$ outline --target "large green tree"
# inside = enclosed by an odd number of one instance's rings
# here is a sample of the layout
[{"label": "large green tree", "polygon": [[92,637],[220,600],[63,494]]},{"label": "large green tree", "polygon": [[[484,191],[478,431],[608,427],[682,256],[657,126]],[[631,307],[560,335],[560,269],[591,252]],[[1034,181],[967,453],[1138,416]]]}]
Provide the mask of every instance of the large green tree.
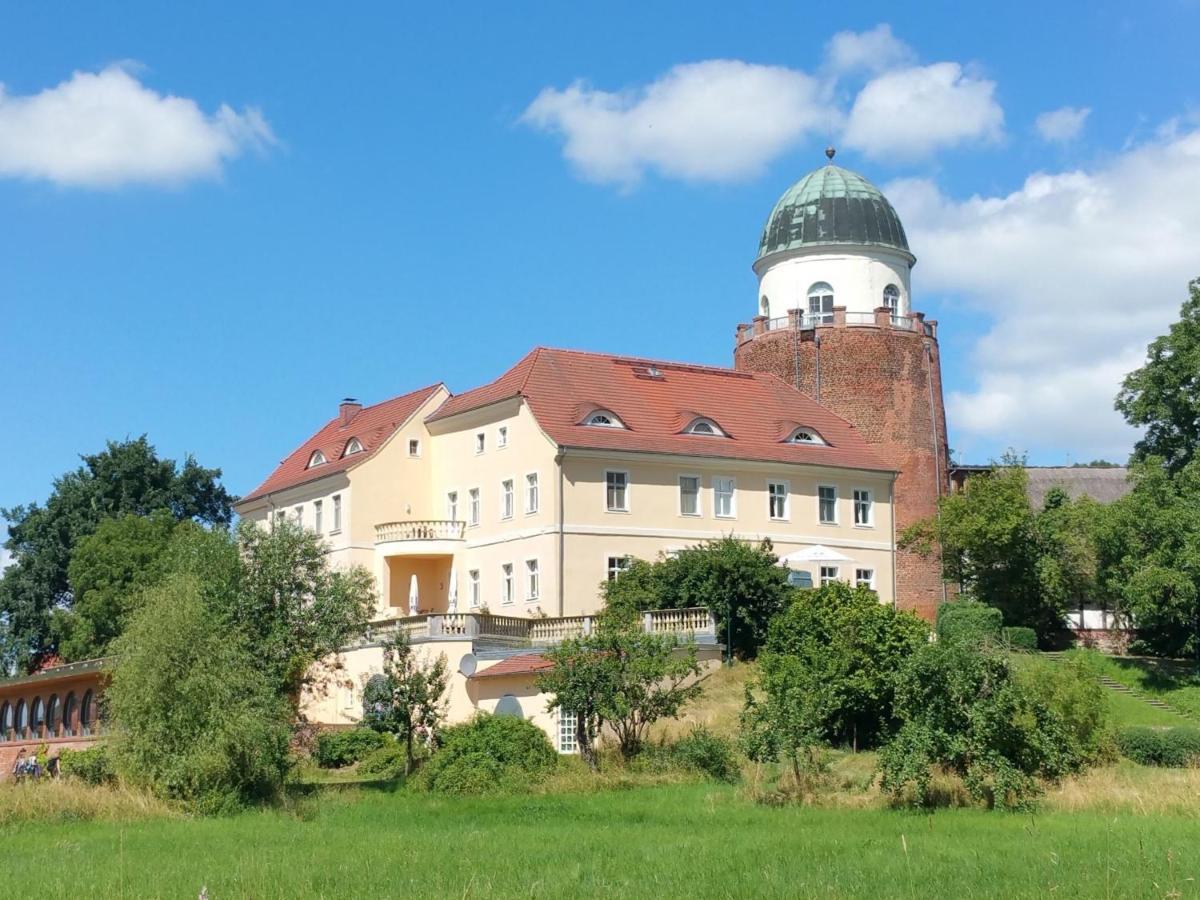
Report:
[{"label": "large green tree", "polygon": [[9,524],[6,546],[15,561],[0,578],[0,666],[30,668],[56,649],[52,627],[53,611],[73,605],[69,570],[74,548],[106,519],[128,515],[145,516],[164,509],[176,520],[190,519],[213,526],[231,522],[233,497],[219,484],[220,470],[201,467],[190,455],[181,464],[160,457],[144,435],[136,439],[109,443],[103,452],[82,456],[82,466],[57,478],[45,505],[34,503],[0,511]]},{"label": "large green tree", "polygon": [[1179,472],[1195,457],[1200,441],[1200,278],[1189,283],[1189,296],[1182,306],[1179,320],[1170,326],[1168,333],[1157,338],[1149,345],[1147,361],[1143,366],[1127,375],[1115,402],[1116,409],[1133,425],[1146,428],[1135,447],[1133,458],[1138,461],[1158,456],[1171,473]]}]

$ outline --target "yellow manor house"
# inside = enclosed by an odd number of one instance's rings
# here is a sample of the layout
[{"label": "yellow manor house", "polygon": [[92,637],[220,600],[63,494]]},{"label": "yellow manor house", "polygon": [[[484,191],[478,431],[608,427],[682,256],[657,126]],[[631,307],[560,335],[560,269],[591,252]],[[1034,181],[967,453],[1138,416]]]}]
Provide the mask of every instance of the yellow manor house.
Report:
[{"label": "yellow manor house", "polygon": [[[585,630],[600,606],[601,582],[618,577],[632,557],[653,559],[701,541],[731,534],[752,542],[767,538],[800,582],[846,581],[875,588],[882,602],[894,602],[894,527],[891,499],[896,473],[874,453],[852,425],[773,375],[537,347],[493,383],[453,397],[441,383],[366,408],[350,400],[236,507],[241,518],[268,526],[286,518],[323,535],[334,565],[360,564],[374,573],[378,586],[377,622],[360,646],[347,648],[305,705],[310,720],[327,725],[350,725],[361,717],[362,688],[381,667],[380,639],[394,627],[447,656],[452,673],[449,716],[454,722],[479,709],[519,713],[543,726],[566,752],[574,748],[570,727],[561,727],[533,686],[533,674],[546,663],[535,648]],[[715,629],[706,609],[647,613],[646,629],[694,635],[706,659],[718,658]]]}]

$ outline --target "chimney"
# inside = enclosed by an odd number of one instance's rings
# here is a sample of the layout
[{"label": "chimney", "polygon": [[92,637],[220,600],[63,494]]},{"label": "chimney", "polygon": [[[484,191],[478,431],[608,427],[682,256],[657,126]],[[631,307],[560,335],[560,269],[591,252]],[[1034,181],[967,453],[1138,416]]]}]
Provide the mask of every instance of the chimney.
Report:
[{"label": "chimney", "polygon": [[339,411],[340,425],[343,427],[347,426],[362,409],[362,404],[354,398],[344,398],[339,405]]}]

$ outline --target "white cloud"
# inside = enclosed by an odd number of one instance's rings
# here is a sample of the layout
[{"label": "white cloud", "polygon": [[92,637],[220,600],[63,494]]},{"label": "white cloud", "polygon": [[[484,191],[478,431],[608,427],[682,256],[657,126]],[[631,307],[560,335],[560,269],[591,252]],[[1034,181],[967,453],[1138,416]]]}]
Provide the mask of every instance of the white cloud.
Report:
[{"label": "white cloud", "polygon": [[248,108],[239,113],[224,104],[209,116],[192,99],[160,94],[142,85],[126,65],[112,65],[96,73],[75,72],[70,79],[36,94],[24,96],[9,95],[0,84],[0,176],[48,180],[63,186],[114,187],[130,183],[177,184],[194,178],[219,176],[225,162],[240,155],[246,147],[259,147],[275,142],[270,128],[258,109]]},{"label": "white cloud", "polygon": [[855,99],[843,137],[845,144],[874,159],[914,159],[926,156],[939,149],[967,143],[994,142],[1003,138],[1004,113],[994,97],[995,83],[966,73],[959,63],[943,62],[889,71],[869,81]]},{"label": "white cloud", "polygon": [[1091,111],[1091,108],[1077,108],[1065,106],[1058,109],[1045,112],[1037,116],[1035,123],[1037,130],[1043,139],[1049,142],[1064,143],[1072,141],[1080,134]]},{"label": "white cloud", "polygon": [[713,60],[677,66],[645,87],[617,93],[602,91],[579,81],[565,89],[545,88],[521,116],[521,122],[564,137],[564,155],[584,179],[633,186],[650,170],[664,176],[696,181],[732,181],[757,174],[773,159],[815,129],[824,127],[834,114],[825,101],[821,83],[807,73],[782,67],[757,65],[735,60]]},{"label": "white cloud", "polygon": [[952,429],[969,442],[995,442],[1027,449],[1073,448],[1079,453],[1124,458],[1135,434],[1111,408],[1123,374],[1144,362],[1146,344],[1176,319],[1189,279],[1200,273],[1200,255],[1194,235],[1200,234],[1200,132],[1199,128],[1130,149],[1092,170],[1031,175],[1019,190],[1005,196],[951,200],[925,179],[896,182],[885,189],[902,217],[920,261],[915,271],[918,290],[957,295],[965,307],[991,325],[971,355],[978,386],[950,393],[947,400]]},{"label": "white cloud", "polygon": [[835,34],[826,46],[826,65],[832,72],[845,73],[860,71],[876,73],[915,62],[916,55],[910,47],[893,35],[890,25],[882,23],[873,29],[863,32],[842,31]]}]

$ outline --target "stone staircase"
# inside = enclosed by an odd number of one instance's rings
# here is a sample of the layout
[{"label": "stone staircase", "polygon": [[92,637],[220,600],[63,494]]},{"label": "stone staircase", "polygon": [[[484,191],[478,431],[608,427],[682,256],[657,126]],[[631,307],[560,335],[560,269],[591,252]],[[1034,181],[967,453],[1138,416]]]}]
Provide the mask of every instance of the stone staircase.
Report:
[{"label": "stone staircase", "polygon": [[[1114,691],[1131,697],[1159,710],[1190,719],[1196,719],[1195,715],[1190,712],[1171,705],[1159,698],[1146,694],[1112,678],[1106,675],[1101,675],[1099,679],[1102,686]],[[1041,654],[1046,658],[1056,661],[1063,659],[1063,653],[1058,651]]]}]

